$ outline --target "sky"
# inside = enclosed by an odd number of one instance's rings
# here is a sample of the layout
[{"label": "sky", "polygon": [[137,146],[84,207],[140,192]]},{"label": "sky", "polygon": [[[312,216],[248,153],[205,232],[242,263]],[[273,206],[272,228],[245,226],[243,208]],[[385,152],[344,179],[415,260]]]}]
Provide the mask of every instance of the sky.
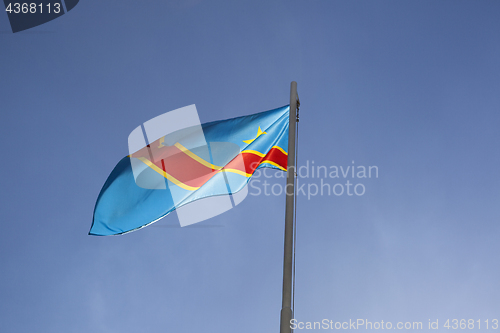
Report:
[{"label": "sky", "polygon": [[[175,213],[148,227],[122,236],[98,237],[88,235],[97,194],[115,165],[128,153],[127,135],[147,119],[195,103],[202,123],[270,110],[289,103],[290,81],[297,81],[300,106],[298,166],[353,167],[376,166],[378,177],[301,177],[306,192],[321,184],[362,184],[363,194],[297,195],[295,317],[299,322],[365,320],[373,322],[423,322],[423,331],[450,331],[443,326],[447,319],[481,320],[481,331],[487,321],[500,320],[500,243],[500,186],[498,149],[500,117],[500,1],[210,1],[198,0],[110,2],[83,0],[67,14],[35,28],[13,34],[6,13],[0,13],[0,141],[2,145],[0,218],[0,332],[21,332],[278,332],[281,304],[285,196],[256,194],[266,181],[278,188],[286,180],[273,170],[252,179],[248,197],[234,209],[193,227],[180,228]],[[428,320],[440,324],[437,330],[428,329]]]}]

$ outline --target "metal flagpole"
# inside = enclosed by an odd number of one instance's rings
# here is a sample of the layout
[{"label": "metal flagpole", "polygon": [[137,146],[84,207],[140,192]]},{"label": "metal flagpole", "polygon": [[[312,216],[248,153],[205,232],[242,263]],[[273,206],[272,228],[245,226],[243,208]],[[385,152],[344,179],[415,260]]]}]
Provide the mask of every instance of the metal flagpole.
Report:
[{"label": "metal flagpole", "polygon": [[286,198],[285,227],[284,244],[283,282],[281,318],[280,329],[280,333],[292,333],[290,321],[293,317],[291,304],[292,296],[292,280],[293,258],[293,229],[294,207],[294,202],[295,190],[294,186],[295,168],[295,147],[296,125],[297,95],[297,82],[291,81],[290,97],[289,130],[287,171]]}]

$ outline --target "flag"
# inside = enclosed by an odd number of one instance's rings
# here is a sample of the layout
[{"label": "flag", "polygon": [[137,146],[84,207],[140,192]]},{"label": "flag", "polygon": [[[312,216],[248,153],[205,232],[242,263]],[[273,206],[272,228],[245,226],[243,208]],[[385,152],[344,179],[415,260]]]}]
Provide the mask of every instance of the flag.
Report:
[{"label": "flag", "polygon": [[90,235],[118,235],[139,229],[157,221],[177,209],[179,214],[180,210],[201,199],[228,194],[234,196],[245,187],[257,169],[267,167],[286,171],[287,163],[289,105],[276,109],[246,116],[202,124],[201,128],[206,144],[194,145],[192,130],[179,131],[174,135],[162,137],[125,157],[116,165],[101,190],[96,202]]}]

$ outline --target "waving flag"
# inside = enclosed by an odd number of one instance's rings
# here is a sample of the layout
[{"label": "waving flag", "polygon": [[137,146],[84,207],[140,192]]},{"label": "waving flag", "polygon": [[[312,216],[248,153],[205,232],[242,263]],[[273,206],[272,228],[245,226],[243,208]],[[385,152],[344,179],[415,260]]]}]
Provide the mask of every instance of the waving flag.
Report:
[{"label": "waving flag", "polygon": [[106,181],[97,199],[92,226],[89,235],[114,235],[126,233],[146,226],[158,220],[177,209],[177,213],[202,199],[228,194],[234,196],[233,200],[235,204],[241,201],[236,195],[244,189],[257,168],[267,167],[286,170],[287,166],[287,157],[289,106],[247,116],[201,124],[202,141],[197,133],[195,125],[158,138],[143,147],[136,149],[118,163]]}]

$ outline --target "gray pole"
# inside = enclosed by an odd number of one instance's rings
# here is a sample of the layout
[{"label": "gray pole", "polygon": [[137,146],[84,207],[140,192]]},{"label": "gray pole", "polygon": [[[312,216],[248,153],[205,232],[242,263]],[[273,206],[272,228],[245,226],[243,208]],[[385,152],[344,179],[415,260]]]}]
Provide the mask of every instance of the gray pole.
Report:
[{"label": "gray pole", "polygon": [[280,332],[281,333],[292,333],[290,322],[293,317],[291,306],[292,290],[293,246],[293,229],[294,207],[294,200],[295,190],[294,186],[295,162],[295,146],[296,124],[297,90],[297,82],[291,81],[290,98],[289,129],[288,151],[287,172],[286,197],[285,227],[284,244],[283,284]]}]

